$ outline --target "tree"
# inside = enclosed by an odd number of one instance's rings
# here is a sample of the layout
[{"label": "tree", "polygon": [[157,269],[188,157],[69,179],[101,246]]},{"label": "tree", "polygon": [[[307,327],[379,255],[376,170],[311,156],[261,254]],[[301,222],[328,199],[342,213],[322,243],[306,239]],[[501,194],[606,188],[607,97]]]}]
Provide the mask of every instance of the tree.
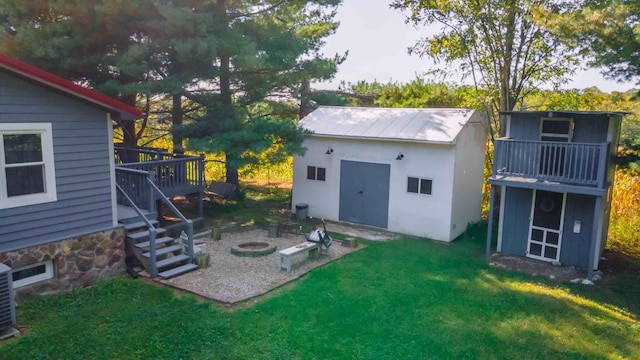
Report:
[{"label": "tree", "polygon": [[[6,0],[0,3],[0,20],[3,29],[16,30],[14,37],[6,30],[0,34],[0,50],[69,79],[86,85],[132,105],[142,99],[147,116],[140,127],[128,121],[121,124],[126,145],[135,145],[146,127],[146,120],[155,115],[171,118],[175,152],[182,152],[183,137],[188,137],[191,150],[221,152],[227,158],[227,181],[238,184],[238,167],[266,158],[274,159],[291,152],[301,152],[302,132],[294,124],[295,114],[284,119],[277,103],[281,101],[291,102],[300,95],[300,85],[312,79],[326,79],[332,76],[343,57],[323,58],[318,54],[325,37],[335,31],[337,24],[333,20],[339,0],[71,0]],[[264,151],[270,156],[258,156]]]},{"label": "tree", "polygon": [[571,10],[557,15],[552,19],[557,33],[570,39],[574,39],[584,55],[590,58],[590,65],[596,67],[604,67],[603,75],[612,79],[627,80],[640,77],[640,2],[636,0],[585,0],[576,2]]},{"label": "tree", "polygon": [[[204,74],[201,70],[214,57],[215,43],[208,36],[209,27],[201,25],[208,20],[190,0],[165,1],[147,0],[124,1],[94,0],[7,0],[0,3],[0,12],[3,16],[4,22],[14,28],[14,36],[0,35],[0,50],[67,79],[75,81],[134,106],[144,107],[147,115],[139,126],[130,121],[118,122],[123,134],[123,142],[128,146],[136,145],[143,134],[155,103],[162,94],[176,97],[173,108],[169,110],[175,122],[180,123],[183,115],[179,94]],[[181,140],[177,139],[177,150],[181,150]]]},{"label": "tree", "polygon": [[[327,79],[335,73],[336,65],[343,60],[337,56],[331,59],[322,58],[318,53],[324,38],[335,31],[337,24],[333,20],[339,0],[288,1],[276,0],[218,0],[210,8],[215,19],[218,51],[211,67],[212,76],[207,88],[202,90],[193,98],[205,105],[206,110],[194,123],[183,126],[183,135],[188,138],[187,145],[191,149],[225,154],[226,160],[226,182],[238,184],[238,169],[248,164],[254,164],[263,159],[274,162],[287,154],[304,152],[301,145],[304,134],[295,124],[295,115],[284,119],[273,112],[277,102],[292,100],[299,96],[301,86],[310,79]],[[260,153],[269,155],[261,158]]]},{"label": "tree", "polygon": [[438,61],[443,61],[452,69],[452,65],[460,64],[463,77],[471,77],[475,87],[488,96],[480,100],[500,136],[504,135],[503,120],[494,115],[498,111],[510,111],[536,84],[550,82],[558,84],[565,80],[565,76],[572,73],[577,61],[573,54],[571,45],[567,39],[547,30],[542,14],[561,11],[555,0],[533,0],[524,2],[516,0],[454,0],[448,1],[394,0],[391,6],[396,9],[410,11],[407,21],[417,25],[440,25],[439,33],[423,38],[410,51],[421,56],[428,56]]}]

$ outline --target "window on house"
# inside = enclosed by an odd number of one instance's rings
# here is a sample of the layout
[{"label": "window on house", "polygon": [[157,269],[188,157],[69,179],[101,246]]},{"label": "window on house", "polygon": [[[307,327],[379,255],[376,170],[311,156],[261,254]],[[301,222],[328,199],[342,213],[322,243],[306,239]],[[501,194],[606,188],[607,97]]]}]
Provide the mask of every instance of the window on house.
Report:
[{"label": "window on house", "polygon": [[573,119],[569,118],[542,118],[541,125],[541,141],[566,142],[570,142],[573,135]]},{"label": "window on house", "polygon": [[407,192],[414,193],[424,194],[428,195],[432,194],[432,179],[428,179],[413,177],[408,177],[407,186]]},{"label": "window on house", "polygon": [[325,181],[326,179],[326,168],[321,167],[309,166],[307,168],[307,179],[312,180]]},{"label": "window on house", "polygon": [[0,124],[0,209],[36,204],[56,200],[55,177],[51,128],[51,124],[37,124]]},{"label": "window on house", "polygon": [[17,288],[35,283],[44,280],[53,278],[53,260],[48,260],[46,261],[37,263],[18,268],[13,270],[12,273],[13,287]]}]

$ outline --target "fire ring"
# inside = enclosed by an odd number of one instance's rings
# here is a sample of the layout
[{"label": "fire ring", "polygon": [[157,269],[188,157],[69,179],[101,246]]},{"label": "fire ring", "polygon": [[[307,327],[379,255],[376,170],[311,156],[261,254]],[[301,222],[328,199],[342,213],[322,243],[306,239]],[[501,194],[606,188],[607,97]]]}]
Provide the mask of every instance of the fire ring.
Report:
[{"label": "fire ring", "polygon": [[266,242],[245,242],[231,247],[231,253],[237,256],[246,257],[253,257],[264,256],[272,253],[276,251],[277,245]]}]

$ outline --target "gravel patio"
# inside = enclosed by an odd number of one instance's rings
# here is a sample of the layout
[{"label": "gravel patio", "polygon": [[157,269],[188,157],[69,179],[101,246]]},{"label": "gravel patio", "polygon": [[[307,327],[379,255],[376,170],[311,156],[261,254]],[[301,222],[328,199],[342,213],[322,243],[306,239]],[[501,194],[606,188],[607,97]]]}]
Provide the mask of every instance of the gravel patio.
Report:
[{"label": "gravel patio", "polygon": [[[201,269],[173,278],[157,281],[163,284],[182,290],[187,291],[208,299],[231,305],[261,295],[302,276],[312,269],[338,259],[352,252],[363,248],[362,243],[355,248],[343,246],[342,241],[334,239],[333,245],[329,248],[329,253],[320,255],[318,259],[308,259],[306,251],[294,256],[291,272],[286,272],[279,269],[280,260],[279,251],[297,245],[306,241],[302,234],[283,233],[280,237],[269,238],[267,229],[251,228],[232,232],[223,232],[221,240],[212,240],[210,236],[200,236],[199,240],[204,241],[210,258],[209,267]],[[267,255],[255,257],[241,257],[231,253],[231,247],[248,242],[265,242],[276,245],[276,251]]]}]

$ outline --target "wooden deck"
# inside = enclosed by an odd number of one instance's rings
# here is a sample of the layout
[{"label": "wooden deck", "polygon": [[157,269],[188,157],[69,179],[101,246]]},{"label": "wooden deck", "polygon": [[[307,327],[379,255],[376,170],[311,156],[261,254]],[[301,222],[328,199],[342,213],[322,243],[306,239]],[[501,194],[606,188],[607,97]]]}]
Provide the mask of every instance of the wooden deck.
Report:
[{"label": "wooden deck", "polygon": [[[150,188],[148,181],[152,182],[166,197],[171,198],[177,196],[196,194],[201,195],[204,191],[203,173],[204,169],[204,156],[190,156],[170,153],[161,149],[133,148],[126,148],[119,146],[115,146],[116,182],[140,209],[144,209],[155,213],[155,201],[160,199],[159,194]],[[120,194],[118,198],[118,204],[128,206],[127,200],[126,202]],[[202,209],[201,199],[199,209]]]}]

